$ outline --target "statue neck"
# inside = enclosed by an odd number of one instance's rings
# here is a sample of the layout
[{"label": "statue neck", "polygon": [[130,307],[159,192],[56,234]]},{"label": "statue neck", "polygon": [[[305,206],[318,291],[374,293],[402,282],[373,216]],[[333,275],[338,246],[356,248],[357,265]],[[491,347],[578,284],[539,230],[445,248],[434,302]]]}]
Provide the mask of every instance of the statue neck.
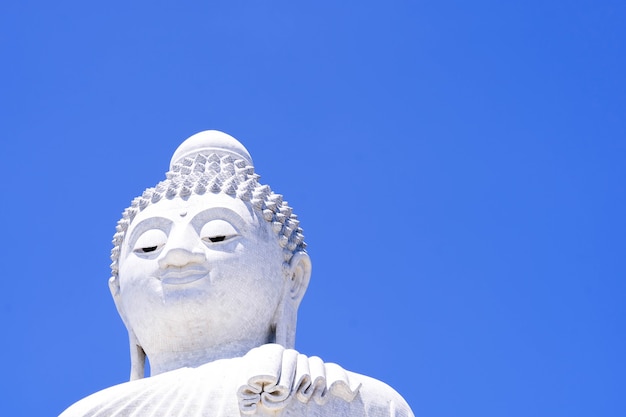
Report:
[{"label": "statue neck", "polygon": [[194,368],[216,360],[234,358],[243,356],[252,349],[271,341],[260,342],[257,340],[251,340],[247,341],[239,341],[212,347],[204,348],[195,350],[179,351],[168,351],[152,353],[149,357],[150,369],[150,376],[154,376],[166,372],[186,367]]}]

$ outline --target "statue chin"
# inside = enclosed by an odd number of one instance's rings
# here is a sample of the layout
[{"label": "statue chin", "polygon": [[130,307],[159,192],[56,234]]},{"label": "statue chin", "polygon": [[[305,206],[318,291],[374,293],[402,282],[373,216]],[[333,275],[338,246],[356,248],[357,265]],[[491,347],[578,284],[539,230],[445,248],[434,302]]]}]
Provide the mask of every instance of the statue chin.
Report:
[{"label": "statue chin", "polygon": [[[206,131],[190,137],[175,151],[166,179],[133,200],[118,223],[113,241],[110,287],[116,307],[128,330],[131,358],[131,381],[100,391],[79,401],[62,413],[62,417],[93,415],[104,416],[238,416],[247,415],[280,416],[413,416],[410,408],[398,393],[382,382],[347,370],[314,356],[309,357],[294,351],[297,311],[311,276],[311,265],[299,220],[282,196],[258,182],[250,155],[240,142],[222,132]],[[146,354],[150,363],[151,377],[143,378]]]}]

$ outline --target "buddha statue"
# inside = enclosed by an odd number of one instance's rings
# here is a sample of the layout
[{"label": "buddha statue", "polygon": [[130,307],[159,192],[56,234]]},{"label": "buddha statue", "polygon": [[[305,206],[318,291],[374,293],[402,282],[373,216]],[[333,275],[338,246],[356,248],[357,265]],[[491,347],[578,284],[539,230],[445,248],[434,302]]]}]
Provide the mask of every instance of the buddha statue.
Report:
[{"label": "buddha statue", "polygon": [[[105,416],[227,416],[413,416],[411,409],[397,392],[381,381],[349,371],[314,356],[309,357],[294,351],[297,311],[311,276],[311,263],[298,219],[282,196],[259,182],[250,154],[237,139],[218,131],[203,131],[184,141],[175,152],[165,179],[133,200],[118,223],[113,241],[110,289],[117,309],[128,331],[131,362],[130,381],[97,392],[71,405],[60,417]],[[146,357],[150,366],[150,377],[144,377]]]}]

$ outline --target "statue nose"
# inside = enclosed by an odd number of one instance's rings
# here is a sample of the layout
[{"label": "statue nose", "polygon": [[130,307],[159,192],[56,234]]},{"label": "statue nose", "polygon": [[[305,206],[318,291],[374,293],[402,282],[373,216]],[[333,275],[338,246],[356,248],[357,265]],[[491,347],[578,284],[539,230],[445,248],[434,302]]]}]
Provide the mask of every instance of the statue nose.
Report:
[{"label": "statue nose", "polygon": [[198,250],[190,250],[186,248],[172,248],[165,253],[158,261],[160,268],[176,267],[178,268],[190,265],[203,263],[206,259],[203,253]]},{"label": "statue nose", "polygon": [[197,238],[187,231],[182,231],[179,234],[175,233],[171,235],[163,254],[158,260],[159,266],[161,268],[176,267],[180,268],[190,264],[198,264],[202,263],[207,259],[202,248],[202,243]]}]

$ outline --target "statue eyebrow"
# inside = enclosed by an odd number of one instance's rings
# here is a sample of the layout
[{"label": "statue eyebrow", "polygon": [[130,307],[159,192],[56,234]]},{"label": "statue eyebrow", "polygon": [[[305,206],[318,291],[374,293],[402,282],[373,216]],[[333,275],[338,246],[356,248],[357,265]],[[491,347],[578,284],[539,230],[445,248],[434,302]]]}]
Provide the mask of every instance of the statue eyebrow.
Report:
[{"label": "statue eyebrow", "polygon": [[132,231],[127,241],[128,245],[131,249],[138,237],[146,231],[152,229],[159,229],[164,231],[168,235],[171,228],[172,222],[171,220],[163,217],[158,216],[154,216],[142,220],[134,226]]},{"label": "statue eyebrow", "polygon": [[211,207],[196,214],[191,221],[192,226],[199,232],[203,225],[212,220],[218,220],[216,219],[224,220],[230,223],[239,231],[243,230],[246,226],[246,222],[237,212],[225,207]]}]

